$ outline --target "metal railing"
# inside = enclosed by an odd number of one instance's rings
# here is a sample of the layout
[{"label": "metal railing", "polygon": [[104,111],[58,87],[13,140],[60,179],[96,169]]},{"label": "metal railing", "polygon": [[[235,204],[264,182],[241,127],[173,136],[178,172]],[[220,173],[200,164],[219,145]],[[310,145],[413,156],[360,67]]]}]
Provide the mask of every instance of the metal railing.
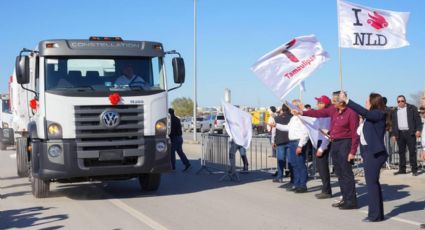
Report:
[{"label": "metal railing", "polygon": [[[207,172],[218,171],[228,172],[230,170],[229,151],[229,136],[218,134],[203,134],[201,140],[202,145],[201,168],[198,173],[205,169]],[[253,136],[250,147],[247,149],[246,153],[248,161],[248,171],[268,171],[276,169],[276,159],[271,157],[272,153],[272,148],[269,137],[270,136]],[[243,165],[240,154],[236,153],[236,169],[241,172]]]},{"label": "metal railing", "polygon": [[[201,140],[202,145],[201,168],[198,173],[205,170],[211,173],[214,171],[229,172],[230,168],[229,153],[229,136],[221,134],[203,134]],[[249,164],[248,171],[265,171],[269,172],[276,169],[277,165],[276,159],[273,156],[273,150],[270,141],[270,135],[262,135],[260,136],[253,136],[250,148],[248,148],[246,152]],[[386,169],[394,169],[398,168],[399,161],[398,148],[397,144],[390,140],[388,133],[385,139],[385,143],[389,156],[386,165]],[[307,159],[312,159],[306,161],[309,176],[315,178],[317,177],[318,172],[316,168],[316,158],[307,156]],[[357,154],[353,168],[355,175],[363,175],[363,169],[360,154]],[[242,171],[243,165],[240,154],[236,153],[236,167],[237,171]],[[419,166],[424,167],[424,161],[420,159],[420,141],[417,146],[418,149],[417,154]],[[332,157],[329,155],[329,164],[332,169]],[[410,155],[406,152],[407,162]],[[315,154],[314,148],[311,154]]]}]

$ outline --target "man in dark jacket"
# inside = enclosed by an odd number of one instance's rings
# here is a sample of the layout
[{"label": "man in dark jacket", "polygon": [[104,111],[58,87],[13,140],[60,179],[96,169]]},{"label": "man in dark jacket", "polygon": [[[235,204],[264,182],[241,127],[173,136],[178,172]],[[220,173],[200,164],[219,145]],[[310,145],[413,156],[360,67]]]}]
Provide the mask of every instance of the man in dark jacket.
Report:
[{"label": "man in dark jacket", "polygon": [[[277,176],[273,180],[273,182],[282,182],[282,178],[284,177],[284,171],[289,172],[291,177],[290,184],[293,184],[293,177],[292,166],[287,159],[289,158],[289,147],[288,143],[289,143],[288,131],[281,131],[275,128],[273,128],[275,131],[272,142],[273,146],[277,153],[277,160],[278,172]],[[288,107],[284,104],[278,116],[274,118],[277,124],[287,125],[289,122],[292,116]]]},{"label": "man in dark jacket", "polygon": [[182,132],[181,123],[179,118],[175,116],[174,112],[175,111],[171,108],[170,107],[169,112],[171,119],[171,131],[169,135],[171,142],[171,161],[173,170],[175,170],[175,166],[176,158],[175,151],[178,154],[185,167],[183,171],[187,171],[191,166],[191,165],[185,154],[182,149],[183,140],[182,136]]},{"label": "man in dark jacket", "polygon": [[399,171],[395,173],[395,175],[402,174],[406,174],[406,145],[409,150],[409,157],[412,173],[413,176],[417,176],[417,161],[416,142],[416,138],[421,136],[422,125],[420,116],[416,107],[407,103],[405,97],[401,95],[397,97],[397,109],[393,111],[392,116],[392,135],[393,139],[397,141],[397,144],[399,148],[399,155],[400,159],[399,166]]}]

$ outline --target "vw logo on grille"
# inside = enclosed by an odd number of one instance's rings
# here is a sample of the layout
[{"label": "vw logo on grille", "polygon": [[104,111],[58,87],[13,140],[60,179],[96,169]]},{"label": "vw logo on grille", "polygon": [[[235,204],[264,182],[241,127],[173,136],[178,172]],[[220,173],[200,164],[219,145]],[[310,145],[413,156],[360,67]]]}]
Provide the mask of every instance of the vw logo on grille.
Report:
[{"label": "vw logo on grille", "polygon": [[104,126],[108,128],[114,128],[118,126],[120,122],[120,117],[119,113],[113,110],[105,110],[100,116],[100,123]]}]

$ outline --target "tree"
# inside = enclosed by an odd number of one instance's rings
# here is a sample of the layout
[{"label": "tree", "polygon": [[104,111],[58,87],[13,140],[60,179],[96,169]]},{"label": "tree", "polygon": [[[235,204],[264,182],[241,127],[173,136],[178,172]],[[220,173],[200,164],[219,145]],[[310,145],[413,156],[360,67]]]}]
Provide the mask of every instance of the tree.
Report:
[{"label": "tree", "polygon": [[419,107],[421,106],[421,98],[423,97],[424,93],[424,91],[418,91],[418,92],[410,94],[410,98],[412,99],[412,104]]},{"label": "tree", "polygon": [[175,115],[180,117],[189,116],[192,114],[193,114],[193,110],[194,104],[192,100],[192,99],[184,97],[180,97],[174,99],[171,104],[175,112]]}]

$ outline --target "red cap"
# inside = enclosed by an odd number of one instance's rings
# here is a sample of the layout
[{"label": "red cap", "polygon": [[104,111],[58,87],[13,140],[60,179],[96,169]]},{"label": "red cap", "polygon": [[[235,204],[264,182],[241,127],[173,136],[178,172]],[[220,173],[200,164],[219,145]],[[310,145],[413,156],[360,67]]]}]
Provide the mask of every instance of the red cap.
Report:
[{"label": "red cap", "polygon": [[329,99],[330,98],[324,95],[320,96],[322,97],[315,97],[315,99],[319,102],[323,103],[327,105],[331,104],[331,100]]}]

